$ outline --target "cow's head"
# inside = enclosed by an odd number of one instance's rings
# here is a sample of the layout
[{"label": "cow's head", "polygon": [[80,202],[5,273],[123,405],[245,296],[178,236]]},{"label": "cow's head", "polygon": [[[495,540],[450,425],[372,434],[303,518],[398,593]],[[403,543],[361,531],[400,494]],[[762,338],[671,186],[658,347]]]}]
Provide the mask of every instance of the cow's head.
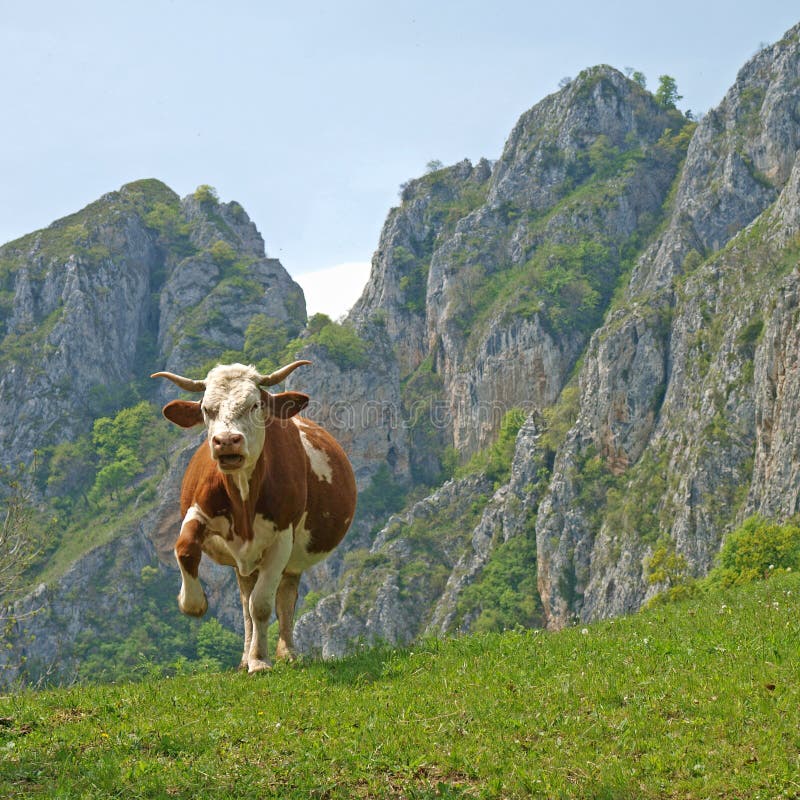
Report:
[{"label": "cow's head", "polygon": [[164,417],[185,429],[204,422],[207,427],[211,456],[223,472],[230,473],[253,466],[263,448],[266,428],[274,421],[288,419],[304,408],[310,399],[307,395],[295,392],[272,394],[261,388],[278,383],[296,368],[312,362],[301,360],[288,365],[268,375],[262,375],[253,367],[240,364],[218,365],[209,372],[205,380],[196,381],[167,372],[154,373],[151,377],[165,377],[189,392],[204,392],[202,401],[173,400],[163,408]]}]

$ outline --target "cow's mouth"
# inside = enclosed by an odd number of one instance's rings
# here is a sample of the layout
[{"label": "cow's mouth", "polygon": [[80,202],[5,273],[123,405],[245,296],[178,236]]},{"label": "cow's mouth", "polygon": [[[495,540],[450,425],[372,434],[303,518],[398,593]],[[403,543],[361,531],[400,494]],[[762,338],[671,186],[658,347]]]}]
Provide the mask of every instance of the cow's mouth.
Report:
[{"label": "cow's mouth", "polygon": [[227,455],[222,455],[218,456],[218,462],[220,467],[224,470],[235,470],[240,468],[245,462],[245,456],[238,454],[229,454]]}]

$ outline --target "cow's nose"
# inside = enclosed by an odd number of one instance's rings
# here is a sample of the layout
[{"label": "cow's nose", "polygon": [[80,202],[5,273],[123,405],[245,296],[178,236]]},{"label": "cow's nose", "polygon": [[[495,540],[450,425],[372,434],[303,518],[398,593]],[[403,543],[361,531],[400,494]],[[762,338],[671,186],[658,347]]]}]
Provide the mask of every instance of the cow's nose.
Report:
[{"label": "cow's nose", "polygon": [[228,448],[237,447],[243,442],[243,438],[242,434],[232,433],[215,434],[212,438],[212,443],[215,448]]}]

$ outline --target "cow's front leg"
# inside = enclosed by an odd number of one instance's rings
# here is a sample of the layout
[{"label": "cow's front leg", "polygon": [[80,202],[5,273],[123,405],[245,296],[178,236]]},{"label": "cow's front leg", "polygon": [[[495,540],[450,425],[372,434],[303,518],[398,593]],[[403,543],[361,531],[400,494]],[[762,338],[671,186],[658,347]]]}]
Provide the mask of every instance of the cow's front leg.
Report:
[{"label": "cow's front leg", "polygon": [[268,627],[275,604],[276,592],[284,569],[290,556],[293,542],[292,528],[279,532],[274,542],[265,552],[260,562],[257,577],[249,599],[249,610],[252,623],[252,635],[248,657],[248,671],[251,673],[271,668],[271,663],[268,651]]},{"label": "cow's front leg", "polygon": [[198,572],[202,554],[201,544],[205,533],[205,527],[203,523],[187,514],[175,547],[175,554],[181,573],[182,583],[178,599],[179,608],[185,614],[197,617],[204,615],[208,607],[208,602],[198,577]]},{"label": "cow's front leg", "polygon": [[277,645],[276,658],[292,661],[295,656],[293,642],[293,622],[298,593],[300,574],[284,573],[278,588],[276,600],[276,609],[279,626],[279,639]]},{"label": "cow's front leg", "polygon": [[236,572],[240,593],[240,597],[242,606],[244,629],[245,636],[243,653],[239,669],[248,669],[249,654],[252,641],[253,627],[253,622],[250,613],[250,598],[256,582],[256,576],[242,576],[237,569]]}]

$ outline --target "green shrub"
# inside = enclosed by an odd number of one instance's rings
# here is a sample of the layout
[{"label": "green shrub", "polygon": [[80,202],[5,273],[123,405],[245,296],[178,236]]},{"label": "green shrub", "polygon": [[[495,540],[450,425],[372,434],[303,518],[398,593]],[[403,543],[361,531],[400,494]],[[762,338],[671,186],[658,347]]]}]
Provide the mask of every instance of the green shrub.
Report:
[{"label": "green shrub", "polygon": [[360,513],[384,519],[402,508],[407,494],[407,487],[396,479],[392,474],[387,464],[383,462],[378,469],[367,488],[359,493],[358,508]]},{"label": "green shrub", "polygon": [[462,618],[471,613],[478,612],[474,621],[470,626],[470,632],[477,633],[506,630],[521,626],[527,628],[543,626],[543,611],[537,585],[536,539],[535,535],[534,516],[521,534],[498,545],[493,551],[488,562],[475,582],[466,587],[458,602],[458,611]]},{"label": "green shrub", "polygon": [[92,444],[97,457],[99,469],[88,498],[94,502],[100,502],[104,496],[109,495],[113,498],[131,486],[132,482],[143,470],[145,465],[160,458],[166,468],[169,463],[169,445],[174,435],[171,430],[166,436],[162,428],[151,424],[159,411],[154,405],[142,400],[136,405],[123,409],[113,417],[101,417],[95,421],[92,433]]},{"label": "green shrub", "polygon": [[444,395],[444,386],[442,377],[434,368],[434,355],[430,354],[403,383],[402,390],[403,408],[411,446],[411,472],[414,483],[432,486],[441,482],[453,473],[446,474],[443,468],[442,455],[447,443],[448,434],[446,428],[436,422],[442,407]]},{"label": "green shrub", "polygon": [[284,353],[284,357],[289,360],[295,357],[298,350],[307,345],[314,344],[321,346],[332,361],[341,369],[349,369],[360,366],[365,361],[367,354],[367,343],[361,339],[353,326],[347,323],[343,324],[333,322],[325,314],[314,314],[308,322],[307,329],[311,335],[304,339],[295,339],[288,344]]},{"label": "green shrub", "polygon": [[251,363],[264,372],[271,371],[277,367],[280,357],[288,342],[289,334],[286,326],[276,319],[263,314],[257,314],[252,317],[245,332],[244,343],[242,354],[245,363]]},{"label": "green shrub", "polygon": [[327,314],[317,312],[310,317],[307,324],[307,329],[312,336],[320,333],[323,328],[333,323],[332,319]]},{"label": "green shrub", "polygon": [[760,315],[756,315],[748,323],[737,335],[737,344],[743,352],[747,352],[751,357],[754,352],[755,347],[759,341],[764,328],[764,321]]},{"label": "green shrub", "polygon": [[242,640],[240,636],[225,627],[214,617],[202,623],[197,632],[197,655],[199,659],[210,662],[209,666],[213,665],[217,669],[222,669],[233,663],[240,653],[242,646]]},{"label": "green shrub", "polygon": [[542,414],[545,422],[546,428],[540,440],[540,444],[550,455],[551,460],[555,458],[555,454],[564,442],[569,432],[577,419],[580,407],[580,391],[576,380],[565,386],[555,404],[543,410]]},{"label": "green shrub", "polygon": [[494,487],[498,488],[508,481],[515,449],[517,436],[526,418],[525,412],[519,408],[513,408],[506,412],[501,422],[498,436],[495,442],[487,448],[475,454],[468,463],[456,471],[456,478],[476,473],[482,473],[493,482]]},{"label": "green shrub", "polygon": [[779,524],[756,515],[746,520],[741,527],[729,534],[719,554],[719,563],[708,576],[710,585],[730,586],[748,583],[754,580],[767,577],[778,571],[790,571],[800,568],[800,527],[795,521]]},{"label": "green shrub", "polygon": [[236,261],[237,256],[233,247],[228,243],[223,240],[216,240],[208,250],[215,264],[223,268],[230,266]]},{"label": "green shrub", "polygon": [[147,227],[158,232],[159,242],[179,256],[184,256],[190,254],[193,248],[189,240],[190,226],[181,213],[180,207],[177,203],[157,202],[145,216],[144,220]]},{"label": "green shrub", "polygon": [[217,205],[219,201],[217,192],[215,188],[206,184],[198,186],[193,195],[195,200],[202,205]]}]

